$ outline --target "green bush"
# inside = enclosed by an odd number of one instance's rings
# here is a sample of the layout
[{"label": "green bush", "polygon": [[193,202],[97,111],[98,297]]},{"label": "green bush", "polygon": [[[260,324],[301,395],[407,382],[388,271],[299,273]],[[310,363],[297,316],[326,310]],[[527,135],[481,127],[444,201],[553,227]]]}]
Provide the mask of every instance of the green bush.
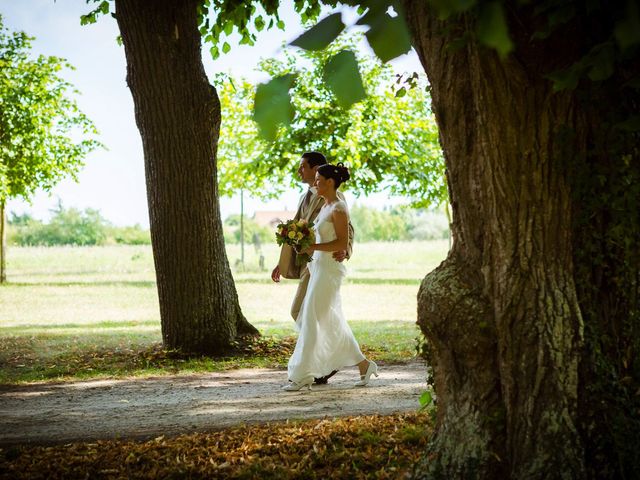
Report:
[{"label": "green bush", "polygon": [[379,210],[355,204],[350,212],[351,220],[354,227],[357,242],[385,241],[422,240],[443,239],[447,238],[449,233],[448,221],[445,214],[437,211],[399,207],[391,209]]},{"label": "green bush", "polygon": [[[258,249],[260,245],[270,242],[275,242],[275,230],[272,231],[270,228],[261,226],[253,220],[245,217],[243,222],[244,240],[245,244],[254,244]],[[224,221],[224,235],[226,243],[240,243],[241,236],[239,215],[231,215]]]},{"label": "green bush", "polygon": [[150,244],[150,232],[139,225],[123,227],[112,226],[107,220],[103,218],[98,210],[87,209],[83,211],[73,208],[65,209],[60,203],[55,210],[49,223],[45,223],[32,217],[28,214],[18,215],[12,213],[9,219],[7,240],[9,244],[24,246],[83,245],[103,245],[109,243],[136,245]]},{"label": "green bush", "polygon": [[151,244],[150,231],[144,229],[138,224],[133,226],[119,227],[111,227],[108,234],[109,238],[115,243],[119,244],[136,245],[147,245]]},{"label": "green bush", "polygon": [[13,215],[10,222],[15,230],[11,238],[16,245],[29,246],[42,245],[46,246],[57,245],[101,245],[106,242],[108,223],[100,214],[98,210],[90,209],[80,210],[73,208],[66,209],[58,205],[49,223],[46,224],[27,215],[19,216]]},{"label": "green bush", "polygon": [[354,228],[357,241],[390,241],[407,240],[408,236],[407,227],[404,223],[402,218],[387,211],[382,211],[362,206],[356,205],[350,210],[351,221]]},{"label": "green bush", "polygon": [[408,220],[408,224],[410,228],[409,235],[412,240],[429,240],[446,239],[449,235],[449,223],[445,214],[441,212],[426,210],[418,210],[413,212]]}]

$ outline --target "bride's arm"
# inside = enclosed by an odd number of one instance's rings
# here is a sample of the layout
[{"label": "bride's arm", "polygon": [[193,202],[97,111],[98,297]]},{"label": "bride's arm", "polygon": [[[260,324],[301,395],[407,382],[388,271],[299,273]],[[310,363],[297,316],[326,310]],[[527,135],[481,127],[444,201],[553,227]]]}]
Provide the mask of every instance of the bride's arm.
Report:
[{"label": "bride's arm", "polygon": [[337,210],[332,211],[332,220],[336,234],[336,239],[332,241],[324,243],[314,244],[310,246],[309,251],[311,252],[315,250],[330,252],[342,250],[346,250],[348,243],[348,216],[346,212]]}]

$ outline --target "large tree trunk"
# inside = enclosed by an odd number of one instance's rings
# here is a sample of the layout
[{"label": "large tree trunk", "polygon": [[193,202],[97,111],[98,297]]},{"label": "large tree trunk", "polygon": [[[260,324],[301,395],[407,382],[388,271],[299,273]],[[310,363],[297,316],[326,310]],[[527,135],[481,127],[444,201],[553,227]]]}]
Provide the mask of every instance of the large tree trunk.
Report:
[{"label": "large tree trunk", "polygon": [[237,334],[258,333],[242,315],[225,250],[217,189],[216,156],[221,115],[219,100],[215,88],[209,84],[202,64],[197,18],[197,0],[116,0],[116,15],[127,57],[127,81],[133,96],[136,120],[143,142],[151,234],[159,298],[163,339],[167,347],[195,353],[221,353],[228,349]]},{"label": "large tree trunk", "polygon": [[432,87],[432,99],[445,157],[453,218],[453,247],[444,263],[424,279],[419,294],[419,324],[431,344],[438,401],[438,429],[427,460],[419,468],[418,475],[452,478],[577,478],[584,472],[584,453],[577,422],[578,372],[583,329],[573,274],[571,223],[572,205],[567,170],[556,154],[559,148],[554,128],[563,124],[581,131],[583,119],[576,112],[575,98],[570,94],[555,94],[539,73],[541,66],[513,56],[502,62],[495,53],[471,40],[460,49],[448,48],[448,43],[475,29],[472,20],[464,15],[448,21],[446,27],[422,0],[406,0],[407,15],[416,48]]},{"label": "large tree trunk", "polygon": [[0,200],[0,283],[6,282],[6,223],[5,202]]}]

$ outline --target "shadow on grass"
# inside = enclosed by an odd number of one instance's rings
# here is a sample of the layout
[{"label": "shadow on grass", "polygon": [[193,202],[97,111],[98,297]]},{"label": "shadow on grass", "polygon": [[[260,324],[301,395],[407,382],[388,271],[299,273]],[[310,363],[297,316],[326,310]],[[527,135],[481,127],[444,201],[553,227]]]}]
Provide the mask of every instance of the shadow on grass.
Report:
[{"label": "shadow on grass", "polygon": [[[94,325],[80,325],[72,324],[49,326],[39,332],[36,326],[2,328],[0,332],[0,383],[11,384],[36,381],[65,380],[112,377],[162,375],[167,374],[218,371],[239,368],[285,368],[295,345],[295,338],[290,331],[275,332],[271,327],[261,328],[264,336],[234,345],[234,350],[223,356],[187,355],[162,348],[160,329],[146,332],[126,330],[141,325],[159,325],[155,321],[138,322],[102,322],[96,330]],[[407,322],[352,322],[352,327],[364,354],[377,362],[405,363],[415,357],[416,326]],[[80,335],[68,329],[92,328]]]},{"label": "shadow on grass", "polygon": [[67,282],[63,281],[19,282],[6,282],[2,285],[6,287],[32,287],[36,286],[57,287],[94,287],[98,286],[115,287],[142,287],[147,288],[151,287],[156,288],[156,282],[154,281],[103,281],[95,280],[97,281],[75,281]]},{"label": "shadow on grass", "polygon": [[[21,282],[7,282],[2,285],[6,287],[32,287],[36,286],[51,287],[123,287],[156,288],[156,281],[123,280],[111,281],[96,280],[78,281],[48,281]],[[421,279],[401,278],[347,278],[345,284],[383,285],[387,284],[394,285],[420,285]],[[268,278],[238,278],[233,281],[237,284],[271,284],[274,282]]]},{"label": "shadow on grass", "polygon": [[160,327],[160,320],[152,320],[140,321],[134,320],[132,321],[109,321],[93,323],[44,324],[34,324],[6,327],[0,328],[0,333],[6,334],[17,333],[24,331],[58,330],[73,329],[83,329],[87,330],[106,329],[119,329],[131,327],[149,326]]},{"label": "shadow on grass", "polygon": [[165,349],[156,334],[151,338],[133,334],[123,335],[104,333],[82,336],[52,335],[0,337],[0,384],[11,384],[35,381],[84,379],[103,377],[141,376],[199,372],[221,371],[236,368],[284,367],[292,351],[296,340],[292,337],[278,338],[269,337],[249,338],[242,342],[235,342],[231,351],[221,356],[196,355],[184,354],[178,351]]}]

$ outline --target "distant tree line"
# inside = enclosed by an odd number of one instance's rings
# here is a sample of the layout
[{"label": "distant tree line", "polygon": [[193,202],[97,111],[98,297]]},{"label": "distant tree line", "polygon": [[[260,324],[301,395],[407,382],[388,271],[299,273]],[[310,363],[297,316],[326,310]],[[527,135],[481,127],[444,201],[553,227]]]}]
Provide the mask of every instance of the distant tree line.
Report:
[{"label": "distant tree line", "polygon": [[[258,224],[251,218],[245,217],[243,220],[243,226],[242,230],[244,234],[244,240],[245,244],[251,244],[260,245],[271,242],[275,242],[274,230]],[[241,236],[240,219],[240,214],[232,214],[225,219],[223,226],[225,243],[230,244],[235,244],[240,243]]]},{"label": "distant tree line", "polygon": [[[350,211],[351,221],[354,227],[357,242],[427,240],[444,239],[448,238],[449,230],[448,220],[445,213],[438,210],[416,209],[405,206],[401,206],[380,210],[355,203]],[[243,223],[244,241],[248,244],[263,244],[275,241],[274,230],[260,225],[250,218],[245,218]],[[240,227],[240,216],[236,214],[227,217],[224,221],[225,243],[239,243],[241,238]]]},{"label": "distant tree line", "polygon": [[[60,204],[53,210],[50,220],[46,223],[27,214],[11,214],[8,221],[8,244],[22,246],[40,246],[73,245],[81,246],[123,244],[135,245],[150,244],[150,232],[139,225],[119,227],[113,225],[94,209],[80,210],[72,207],[66,208]],[[386,241],[400,241],[446,239],[448,235],[448,222],[445,213],[432,210],[415,209],[402,206],[380,210],[361,205],[355,204],[351,210],[351,220],[356,232],[357,242]],[[244,243],[258,246],[274,242],[274,231],[270,228],[262,226],[250,218],[243,218]],[[225,243],[230,244],[240,243],[240,215],[235,214],[227,216],[224,223]]]},{"label": "distant tree line", "polygon": [[356,235],[356,241],[362,242],[381,241],[401,241],[447,239],[449,232],[449,225],[445,212],[427,209],[416,209],[405,206],[401,206],[380,210],[356,204],[350,210],[351,219]]},{"label": "distant tree line", "polygon": [[81,210],[74,208],[66,208],[59,204],[52,212],[51,218],[47,224],[27,214],[18,215],[12,212],[9,218],[8,243],[21,246],[39,246],[72,245],[84,246],[91,245],[124,244],[136,245],[141,244],[150,244],[150,235],[148,230],[144,229],[139,225],[120,227],[114,226],[103,217],[98,210],[90,209]]}]

